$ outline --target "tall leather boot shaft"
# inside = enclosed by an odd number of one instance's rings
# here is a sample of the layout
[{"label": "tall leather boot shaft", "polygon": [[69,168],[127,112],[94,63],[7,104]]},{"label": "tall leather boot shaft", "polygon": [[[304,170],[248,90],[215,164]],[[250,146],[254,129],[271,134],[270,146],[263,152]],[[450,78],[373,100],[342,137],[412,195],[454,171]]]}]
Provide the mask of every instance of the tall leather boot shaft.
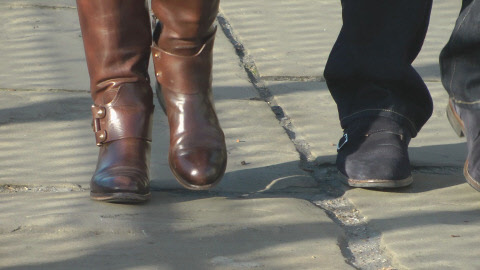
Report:
[{"label": "tall leather boot shaft", "polygon": [[152,8],[155,15],[162,24],[162,28],[160,38],[154,42],[161,48],[166,51],[176,55],[181,55],[190,56],[196,54],[201,46],[205,43],[207,38],[211,36],[215,29],[213,26],[219,7],[219,0],[152,0]]},{"label": "tall leather boot shaft", "polygon": [[151,139],[153,110],[153,94],[151,90],[147,73],[151,40],[151,31],[148,10],[145,2],[137,0],[77,0],[78,11],[91,83],[91,92],[94,103],[92,107],[93,127],[97,144],[100,147],[97,168],[90,182],[92,199],[112,202],[133,203],[145,201],[150,197],[149,182],[150,143]]},{"label": "tall leather boot shaft", "polygon": [[227,158],[224,134],[220,127],[214,108],[211,89],[212,77],[213,48],[215,32],[213,25],[218,9],[219,1],[196,0],[192,1],[152,0],[152,7],[155,14],[161,23],[155,31],[160,37],[155,38],[152,48],[157,82],[157,91],[160,101],[166,112],[170,128],[170,138],[169,161],[170,167],[177,180],[184,186],[190,189],[206,189],[218,184],[225,171]]},{"label": "tall leather boot shaft", "polygon": [[[137,0],[77,0],[78,11],[88,69],[89,71],[92,97],[96,105],[105,102],[103,94],[109,87],[125,82],[148,81],[148,66],[150,54],[150,46],[152,41],[149,14],[145,1]],[[113,97],[109,95],[106,99],[110,101]]]}]

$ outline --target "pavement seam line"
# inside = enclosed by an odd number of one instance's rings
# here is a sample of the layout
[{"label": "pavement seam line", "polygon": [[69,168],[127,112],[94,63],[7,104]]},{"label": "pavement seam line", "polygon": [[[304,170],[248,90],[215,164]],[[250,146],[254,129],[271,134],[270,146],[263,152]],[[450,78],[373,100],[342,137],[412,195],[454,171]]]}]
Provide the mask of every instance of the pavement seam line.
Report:
[{"label": "pavement seam line", "polygon": [[42,185],[30,185],[8,184],[2,184],[0,187],[0,194],[5,193],[31,193],[29,192],[38,193],[46,193],[51,192],[55,193],[62,192],[84,192],[90,190],[81,186],[81,185],[74,184]]},{"label": "pavement seam line", "polygon": [[[380,235],[372,231],[365,219],[350,201],[342,196],[345,190],[324,180],[326,174],[322,174],[322,170],[333,171],[337,172],[335,166],[331,164],[324,164],[322,169],[315,161],[315,158],[311,152],[308,142],[298,136],[291,119],[277,102],[274,96],[265,84],[264,81],[260,75],[255,62],[249,54],[221,8],[217,16],[217,20],[223,32],[233,46],[240,60],[240,64],[244,69],[252,85],[257,91],[260,97],[268,104],[272,111],[294,145],[300,157],[300,167],[311,175],[320,185],[319,191],[324,193],[321,200],[311,200],[309,201],[321,209],[338,225],[345,231],[345,239],[339,239],[338,245],[345,259],[346,263],[357,269],[392,269],[390,259],[380,247]],[[366,253],[363,245],[355,244],[369,241],[368,249]],[[355,219],[348,219],[348,212],[352,212],[356,213]],[[359,234],[359,230],[366,233]],[[326,207],[331,204],[335,207]],[[343,205],[338,207],[341,201]],[[351,220],[355,220],[354,224]]]},{"label": "pavement seam line", "polygon": [[44,4],[24,4],[20,3],[20,4],[15,3],[11,4],[9,3],[5,3],[6,6],[10,8],[29,8],[48,9],[77,9],[77,7],[75,6],[59,6]]},{"label": "pavement seam line", "polygon": [[57,92],[76,93],[90,93],[90,91],[88,90],[82,90],[62,89],[32,89],[26,88],[22,89],[4,88],[0,88],[0,92]]},{"label": "pavement seam line", "polygon": [[[239,58],[242,66],[246,72],[249,79],[253,86],[257,91],[262,99],[267,103],[279,121],[289,137],[293,141],[302,161],[313,161],[315,158],[309,150],[309,146],[305,145],[306,141],[298,138],[293,130],[293,125],[290,118],[285,113],[282,107],[279,106],[274,96],[265,85],[259,74],[258,70],[254,61],[248,53],[239,38],[234,32],[229,22],[221,10],[220,9],[217,19],[223,32],[234,47]],[[305,147],[298,147],[303,145]]]}]

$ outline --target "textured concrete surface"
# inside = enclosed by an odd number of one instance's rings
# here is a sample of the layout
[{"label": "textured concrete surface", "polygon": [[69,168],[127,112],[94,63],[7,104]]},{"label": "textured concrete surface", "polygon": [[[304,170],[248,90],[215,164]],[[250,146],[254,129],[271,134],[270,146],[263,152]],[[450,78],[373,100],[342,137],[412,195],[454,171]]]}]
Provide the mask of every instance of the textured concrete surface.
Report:
[{"label": "textured concrete surface", "polygon": [[422,174],[415,174],[415,183],[412,187],[396,192],[383,192],[360,189],[347,191],[346,195],[368,220],[371,226],[382,233],[382,245],[393,259],[395,265],[400,269],[480,269],[478,242],[480,241],[477,230],[480,223],[480,209],[479,204],[480,194],[471,188],[464,180],[462,175]]},{"label": "textured concrete surface", "polygon": [[[242,1],[234,0],[224,0],[222,4],[222,11],[225,15],[241,39],[249,54],[256,63],[261,77],[268,79],[285,76],[290,77],[321,77],[331,48],[335,41],[342,24],[341,5],[340,1],[323,0],[319,1],[313,0],[291,0],[264,1],[246,0]],[[425,80],[435,80],[439,79],[438,56],[438,51],[442,48],[452,29],[460,8],[461,1],[438,0],[434,2],[429,30],[424,46],[431,49],[422,50],[414,65]]]},{"label": "textured concrete surface", "polygon": [[54,1],[50,0],[44,1],[16,1],[9,0],[0,2],[0,20],[4,23],[0,24],[0,55],[2,55],[2,62],[0,66],[0,74],[1,88],[22,89],[52,89],[75,90],[89,89],[88,77],[88,73],[84,62],[83,47],[80,30],[78,26],[78,19],[75,1],[62,0]]},{"label": "textured concrete surface", "polygon": [[342,233],[328,218],[324,217],[319,209],[305,201],[287,198],[255,199],[204,196],[187,192],[174,193],[156,192],[152,202],[146,205],[138,206],[104,204],[89,201],[87,192],[68,193],[32,193],[0,195],[1,234],[0,239],[1,269],[189,269],[319,269],[353,269],[344,263],[342,255],[333,249]]},{"label": "textured concrete surface", "polygon": [[242,1],[232,0],[224,0],[221,5],[222,11],[239,35],[247,50],[254,60],[259,70],[261,76],[318,76],[322,75],[329,52],[335,41],[342,24],[341,19],[341,5],[339,1],[294,0],[263,1],[247,0]]}]

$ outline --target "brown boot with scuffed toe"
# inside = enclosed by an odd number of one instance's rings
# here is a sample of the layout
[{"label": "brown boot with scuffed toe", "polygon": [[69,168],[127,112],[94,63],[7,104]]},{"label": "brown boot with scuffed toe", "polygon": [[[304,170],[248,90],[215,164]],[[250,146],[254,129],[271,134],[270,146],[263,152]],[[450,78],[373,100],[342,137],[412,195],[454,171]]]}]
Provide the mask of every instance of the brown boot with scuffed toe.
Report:
[{"label": "brown boot with scuffed toe", "polygon": [[132,0],[77,0],[78,12],[90,78],[90,86],[93,103],[92,110],[94,131],[97,144],[100,148],[96,170],[91,180],[91,198],[95,200],[119,203],[139,203],[147,201],[150,197],[149,171],[153,108],[153,96],[148,75],[148,65],[152,40],[149,11],[144,1]]}]

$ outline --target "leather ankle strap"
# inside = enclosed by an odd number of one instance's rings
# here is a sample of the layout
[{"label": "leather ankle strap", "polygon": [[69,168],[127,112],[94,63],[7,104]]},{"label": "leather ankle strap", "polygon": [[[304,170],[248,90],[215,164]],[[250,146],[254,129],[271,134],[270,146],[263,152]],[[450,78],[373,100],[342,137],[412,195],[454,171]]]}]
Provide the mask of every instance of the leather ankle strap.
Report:
[{"label": "leather ankle strap", "polygon": [[92,105],[91,109],[93,117],[93,130],[95,134],[96,142],[97,146],[113,141],[128,138],[136,138],[148,141],[152,141],[152,133],[153,109],[149,110],[145,110],[144,108],[131,106],[118,106],[106,105],[102,106],[96,105]]},{"label": "leather ankle strap", "polygon": [[155,69],[155,75],[156,79],[163,87],[178,93],[187,94],[192,94],[209,89],[211,85],[212,53],[216,28],[213,33],[198,50],[197,53],[191,56],[183,56],[170,53],[162,49],[155,44],[152,47],[153,60]]},{"label": "leather ankle strap", "polygon": [[140,84],[136,83],[123,83],[115,91],[116,93],[112,101],[106,104],[96,104],[92,105],[91,110],[93,118],[93,130],[95,134],[96,142],[98,146],[109,142],[126,138],[136,138],[148,141],[152,141],[152,133],[153,115],[154,107],[152,101],[152,93],[149,85],[145,83]]}]

